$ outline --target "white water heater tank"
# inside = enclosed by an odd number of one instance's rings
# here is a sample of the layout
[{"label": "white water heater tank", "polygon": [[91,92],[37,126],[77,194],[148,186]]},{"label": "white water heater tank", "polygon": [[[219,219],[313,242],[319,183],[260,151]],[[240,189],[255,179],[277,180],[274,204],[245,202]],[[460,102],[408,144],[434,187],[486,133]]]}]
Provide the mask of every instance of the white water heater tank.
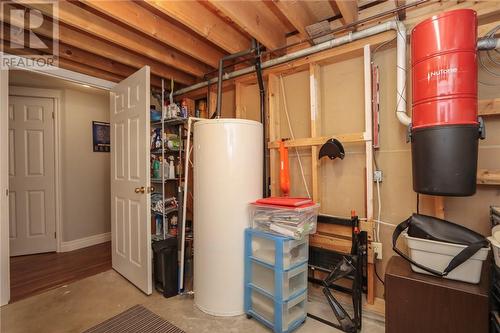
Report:
[{"label": "white water heater tank", "polygon": [[260,122],[238,119],[215,119],[200,121],[195,124],[193,144],[194,156],[194,211],[193,222],[194,244],[194,301],[197,307],[206,313],[218,316],[230,316],[244,314],[244,229],[249,226],[248,204],[262,197],[263,165],[263,128]]}]

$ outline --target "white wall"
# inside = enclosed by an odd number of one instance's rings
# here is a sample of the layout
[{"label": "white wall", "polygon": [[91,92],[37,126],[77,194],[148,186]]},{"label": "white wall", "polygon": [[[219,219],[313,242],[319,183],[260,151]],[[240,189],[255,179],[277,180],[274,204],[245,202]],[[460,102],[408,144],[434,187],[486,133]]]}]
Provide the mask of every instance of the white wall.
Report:
[{"label": "white wall", "polygon": [[64,242],[99,234],[110,232],[110,153],[92,152],[92,121],[100,121],[109,122],[109,98],[107,94],[87,93],[71,89],[63,89],[63,109],[61,117],[62,185],[62,204],[63,238]]}]

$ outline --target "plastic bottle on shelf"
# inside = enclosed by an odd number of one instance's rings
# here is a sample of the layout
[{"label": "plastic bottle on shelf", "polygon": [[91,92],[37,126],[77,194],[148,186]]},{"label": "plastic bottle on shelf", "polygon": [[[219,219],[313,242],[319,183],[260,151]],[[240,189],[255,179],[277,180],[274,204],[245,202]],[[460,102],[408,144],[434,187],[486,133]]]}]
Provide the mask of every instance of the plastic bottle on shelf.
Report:
[{"label": "plastic bottle on shelf", "polygon": [[170,166],[166,159],[165,162],[163,164],[163,174],[165,177],[165,179],[169,179],[170,177]]},{"label": "plastic bottle on shelf", "polygon": [[169,156],[169,171],[168,178],[171,179],[175,179],[175,172],[174,159],[176,159],[172,156]]},{"label": "plastic bottle on shelf", "polygon": [[153,178],[157,179],[161,178],[160,173],[160,166],[161,168],[160,161],[158,159],[154,159],[153,162]]},{"label": "plastic bottle on shelf", "polygon": [[188,108],[187,101],[184,97],[181,102],[180,115],[180,117],[185,118],[189,117],[188,116]]},{"label": "plastic bottle on shelf", "polygon": [[177,236],[178,230],[177,228],[178,224],[178,217],[177,215],[173,215],[170,220],[168,232],[170,235]]},{"label": "plastic bottle on shelf", "polygon": [[161,237],[163,236],[163,219],[161,215],[156,215],[155,219],[156,225],[156,236]]}]

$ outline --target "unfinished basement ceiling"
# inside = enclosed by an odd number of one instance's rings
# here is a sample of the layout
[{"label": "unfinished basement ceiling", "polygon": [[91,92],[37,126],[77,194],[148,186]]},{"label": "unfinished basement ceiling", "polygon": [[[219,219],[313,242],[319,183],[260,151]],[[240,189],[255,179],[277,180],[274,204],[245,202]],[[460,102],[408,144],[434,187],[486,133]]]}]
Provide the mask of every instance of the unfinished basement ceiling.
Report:
[{"label": "unfinished basement ceiling", "polygon": [[[173,1],[157,0],[131,1],[72,0],[58,2],[59,37],[59,67],[116,82],[120,81],[145,65],[150,65],[152,74],[151,83],[155,86],[161,86],[161,78],[172,79],[176,82],[176,88],[193,84],[213,75],[219,60],[222,56],[250,48],[252,38],[256,39],[267,49],[277,49],[297,42],[293,49],[308,47],[306,27],[319,22],[326,22],[332,29],[391,10],[401,5],[419,1],[347,0],[318,0],[310,1],[288,0],[226,1],[213,0],[187,1]],[[32,30],[45,42],[52,38],[50,17],[52,13],[50,6],[38,3],[4,4],[4,8],[15,8],[27,10],[27,6],[38,10],[46,17],[41,27]],[[414,18],[451,7],[481,6],[461,1],[442,2],[431,0],[408,10],[409,23]],[[12,20],[8,17],[2,17],[4,50],[8,53],[20,55],[28,54],[25,48],[23,53],[8,43],[10,30],[26,26],[21,22]],[[371,24],[392,19],[398,15],[390,13]],[[367,25],[360,25],[357,29],[364,29]]]},{"label": "unfinished basement ceiling", "polygon": [[[152,84],[160,85],[159,78],[174,79],[179,85],[189,85],[199,81],[216,68],[222,56],[249,48],[253,37],[268,49],[286,46],[288,36],[298,35],[305,39],[305,26],[324,20],[342,16],[352,18],[358,17],[358,1],[352,1],[332,1],[265,1],[173,1],[149,0],[140,2],[132,1],[111,1],[83,0],[79,1],[59,1],[59,15],[60,67],[117,82],[145,65],[150,65],[153,75]],[[39,10],[47,18],[53,15],[50,6],[38,3],[7,5],[19,9],[29,7]],[[50,20],[45,20],[43,26],[33,30],[46,41],[51,39]],[[1,22],[7,30],[20,26],[20,22],[3,17]],[[7,47],[7,52],[16,54],[16,49]],[[9,37],[5,33],[2,38],[5,42]]]}]

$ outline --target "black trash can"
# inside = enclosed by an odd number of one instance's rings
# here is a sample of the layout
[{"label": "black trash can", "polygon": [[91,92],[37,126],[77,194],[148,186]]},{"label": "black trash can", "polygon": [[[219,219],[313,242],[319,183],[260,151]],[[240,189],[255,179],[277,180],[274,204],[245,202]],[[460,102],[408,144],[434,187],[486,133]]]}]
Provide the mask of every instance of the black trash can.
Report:
[{"label": "black trash can", "polygon": [[172,297],[178,295],[178,281],[177,238],[168,234],[166,240],[154,241],[152,242],[153,256],[153,272],[155,288],[158,292],[162,293],[164,297]]}]

